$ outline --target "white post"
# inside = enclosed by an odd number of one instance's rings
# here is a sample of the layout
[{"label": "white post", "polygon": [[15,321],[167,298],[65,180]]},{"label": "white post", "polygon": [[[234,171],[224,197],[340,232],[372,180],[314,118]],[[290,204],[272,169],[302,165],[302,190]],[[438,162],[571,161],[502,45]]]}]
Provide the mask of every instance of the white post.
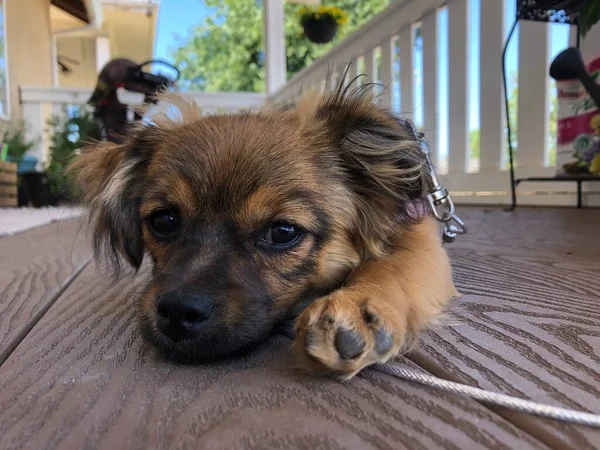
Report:
[{"label": "white post", "polygon": [[265,61],[266,69],[267,94],[272,94],[278,90],[287,82],[286,49],[284,27],[284,4],[283,0],[264,0]]},{"label": "white post", "polygon": [[400,61],[400,99],[401,105],[400,109],[403,116],[410,120],[414,120],[413,82],[414,74],[414,39],[413,41],[414,32],[412,26],[407,26],[399,33]]},{"label": "white post", "polygon": [[523,21],[520,25],[519,48],[519,85],[517,138],[518,142],[517,159],[519,168],[540,168],[544,167],[546,149],[548,140],[547,105],[548,37],[548,24],[543,23]]},{"label": "white post", "polygon": [[424,15],[422,22],[423,60],[423,129],[428,139],[432,161],[436,169],[439,165],[438,142],[439,119],[438,108],[438,43],[437,10],[433,10]]},{"label": "white post", "polygon": [[376,82],[377,78],[375,70],[374,57],[374,52],[372,48],[364,50],[364,57],[365,69],[364,71],[368,78],[368,82]]},{"label": "white post", "polygon": [[395,43],[391,38],[385,38],[381,45],[381,78],[379,81],[383,87],[383,91],[381,94],[381,105],[391,109],[393,105],[393,67]]},{"label": "white post", "polygon": [[449,81],[448,100],[450,108],[448,124],[449,130],[448,167],[449,172],[463,173],[467,171],[469,149],[468,128],[468,115],[469,111],[468,100],[468,89],[469,81],[468,77],[469,45],[468,40],[469,34],[469,7],[467,0],[456,0],[448,3],[448,34],[449,48],[448,52],[449,68]]},{"label": "white post", "polygon": [[501,166],[506,145],[505,130],[506,125],[504,103],[504,97],[502,85],[502,52],[505,38],[504,34],[505,14],[504,1],[497,0],[495,1],[482,1],[480,13],[481,20],[480,35],[480,165],[480,171],[488,170],[497,171]]},{"label": "white post", "polygon": [[99,73],[104,67],[111,59],[110,42],[108,36],[98,36],[96,39],[96,69]]}]

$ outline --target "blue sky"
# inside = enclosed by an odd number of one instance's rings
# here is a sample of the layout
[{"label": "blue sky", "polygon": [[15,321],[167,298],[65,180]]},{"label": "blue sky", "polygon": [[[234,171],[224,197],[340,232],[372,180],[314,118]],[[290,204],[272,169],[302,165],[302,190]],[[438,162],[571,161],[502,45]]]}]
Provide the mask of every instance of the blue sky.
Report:
[{"label": "blue sky", "polygon": [[[210,13],[210,9],[206,7],[203,0],[162,0],[159,11],[157,35],[155,49],[155,57],[169,60],[168,51],[176,42],[173,35],[187,36],[189,28],[200,23]],[[477,129],[479,125],[479,36],[480,24],[479,16],[481,0],[470,0],[470,13],[471,29],[469,75],[469,129]],[[447,35],[447,14],[446,10],[441,10],[439,18],[439,36],[441,37],[439,46],[440,66],[438,77],[440,81],[438,90],[440,102],[440,128],[438,133],[439,151],[442,157],[447,154],[448,99],[447,66],[448,58],[446,41],[442,38]],[[550,60],[560,51],[568,45],[569,26],[552,23],[550,31],[549,56]],[[415,119],[416,123],[422,123],[422,108],[418,108],[422,103],[422,87],[419,83],[422,75],[422,57],[417,50],[415,56],[415,90],[413,94],[415,99]],[[518,42],[519,38],[518,27],[508,51],[507,60],[508,71],[512,72],[517,69],[518,61]],[[516,0],[506,0],[506,35],[515,14]],[[394,103],[399,104],[399,100],[397,96]]]},{"label": "blue sky", "polygon": [[168,51],[176,42],[172,35],[176,34],[186,38],[189,28],[201,23],[206,16],[210,13],[210,8],[206,7],[203,0],[162,0],[160,5],[155,46],[155,57],[168,60]]}]

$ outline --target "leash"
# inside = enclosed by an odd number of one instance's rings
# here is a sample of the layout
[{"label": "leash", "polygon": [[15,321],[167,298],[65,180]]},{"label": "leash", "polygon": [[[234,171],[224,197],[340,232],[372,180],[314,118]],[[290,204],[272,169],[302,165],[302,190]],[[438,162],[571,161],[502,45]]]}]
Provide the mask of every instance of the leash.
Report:
[{"label": "leash", "polygon": [[[548,405],[503,394],[493,392],[463,384],[446,380],[417,370],[405,368],[392,363],[377,363],[365,368],[370,370],[386,374],[396,378],[409,381],[450,393],[468,397],[480,402],[559,421],[600,428],[600,415],[596,414]],[[422,133],[415,133],[421,143],[422,149],[426,156],[429,172],[432,182],[432,186],[427,195],[428,202],[432,213],[436,220],[444,224],[442,238],[444,243],[451,243],[455,241],[456,237],[467,233],[467,229],[464,223],[456,213],[454,204],[448,190],[440,183],[433,166],[429,149]],[[285,336],[294,339],[293,323],[289,322],[278,327],[280,333]]]},{"label": "leash", "polygon": [[[535,402],[504,394],[497,393],[447,380],[416,370],[402,367],[396,364],[388,363],[376,363],[364,369],[376,372],[384,373],[399,379],[409,381],[450,393],[471,398],[480,402],[501,407],[558,421],[593,427],[600,428],[600,415]],[[293,323],[285,323],[278,327],[279,333],[294,340]]]}]

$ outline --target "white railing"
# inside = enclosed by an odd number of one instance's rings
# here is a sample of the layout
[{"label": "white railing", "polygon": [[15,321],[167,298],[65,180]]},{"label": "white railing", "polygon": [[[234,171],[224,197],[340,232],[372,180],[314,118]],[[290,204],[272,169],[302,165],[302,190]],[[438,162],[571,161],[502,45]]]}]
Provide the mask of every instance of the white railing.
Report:
[{"label": "white railing", "polygon": [[[38,170],[43,170],[44,164],[47,160],[50,138],[48,130],[48,121],[54,114],[60,114],[65,106],[84,106],[92,95],[92,89],[85,88],[20,87],[20,96],[24,118],[26,122],[28,137],[36,141],[36,146],[28,153],[38,158]],[[216,93],[190,92],[185,94],[196,101],[203,113],[207,114],[214,113],[229,112],[260,107],[265,104],[266,98],[264,94],[240,92],[236,93]],[[120,101],[133,107],[140,104],[142,99],[139,94],[123,92],[119,95]]]},{"label": "white railing", "polygon": [[[206,112],[216,112],[258,107],[267,102],[291,102],[306,90],[329,86],[345,65],[352,62],[350,77],[364,74],[388,88],[381,91],[377,101],[411,119],[421,118],[419,125],[428,136],[435,163],[457,203],[509,204],[510,181],[506,163],[506,129],[502,80],[502,54],[507,26],[514,19],[506,16],[505,2],[512,0],[395,0],[388,8],[325,55],[291,79],[282,88],[269,98],[262,94],[246,93],[189,93]],[[548,166],[549,107],[548,71],[549,63],[549,29],[547,24],[521,22],[519,26],[518,67],[519,86],[518,109],[518,126],[517,177],[553,176],[557,168]],[[36,148],[36,155],[43,161],[48,151],[47,118],[66,104],[84,104],[92,92],[88,89],[72,89],[23,87],[20,94],[24,113],[32,135],[42,136],[42,141]],[[469,153],[469,86],[470,40],[472,36],[469,18],[471,1],[480,1],[479,108],[480,150],[475,164]],[[519,186],[520,203],[544,205],[575,205],[575,183],[526,183]],[[596,56],[600,47],[600,27],[596,26],[582,44],[585,58]],[[447,82],[447,140],[442,143],[440,82]],[[584,201],[588,205],[600,205],[600,183],[586,183]],[[447,46],[447,80],[440,78],[440,44]],[[447,15],[447,36],[440,33],[439,19],[442,9]],[[416,59],[415,47],[417,26],[420,30],[422,61]],[[415,75],[415,67],[421,67],[422,81],[418,84]],[[574,43],[575,33],[571,29],[570,40]],[[415,96],[418,86],[423,95]]]},{"label": "white railing", "polygon": [[[399,96],[401,104],[393,106],[403,115],[412,118],[416,110],[422,109],[422,128],[428,136],[434,158],[457,202],[505,204],[509,202],[510,181],[506,165],[506,133],[502,79],[502,51],[505,40],[507,22],[512,23],[513,17],[507,18],[504,0],[480,0],[480,64],[479,68],[480,90],[480,155],[474,170],[469,160],[469,81],[468,74],[469,52],[469,0],[397,0],[370,22],[294,77],[271,98],[277,102],[291,102],[304,91],[328,86],[346,64],[351,63],[351,78],[362,73],[387,88],[380,93],[378,101],[389,108]],[[517,177],[554,176],[557,168],[546,165],[548,159],[549,111],[548,105],[549,25],[522,21],[519,25],[519,73]],[[519,186],[520,204],[575,205],[575,183],[554,183],[525,183]],[[442,158],[438,152],[440,121],[439,82],[440,55],[438,51],[440,42],[448,46],[448,127],[447,154]],[[420,27],[422,43],[422,102],[415,102],[415,28]],[[600,30],[596,26],[583,43],[584,57],[598,56]],[[598,183],[584,183],[584,204],[600,204]],[[441,8],[447,8],[448,36],[440,36],[438,22]],[[572,26],[570,39],[573,43],[576,35]]]}]

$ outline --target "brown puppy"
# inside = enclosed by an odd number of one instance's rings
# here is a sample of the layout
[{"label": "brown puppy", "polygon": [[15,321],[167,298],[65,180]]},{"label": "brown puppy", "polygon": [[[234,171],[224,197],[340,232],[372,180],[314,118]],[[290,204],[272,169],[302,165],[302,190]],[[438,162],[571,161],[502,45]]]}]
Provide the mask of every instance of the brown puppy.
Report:
[{"label": "brown puppy", "polygon": [[207,117],[201,116],[196,105],[176,95],[162,99],[171,106],[149,117],[147,123],[134,131],[124,145],[104,144],[86,149],[73,165],[91,215],[97,252],[109,255],[118,272],[120,256],[137,269],[147,253],[152,261],[152,278],[139,302],[139,318],[145,337],[171,359],[187,362],[217,358],[247,350],[266,338],[278,322],[295,314],[313,300],[296,321],[294,346],[301,368],[348,378],[370,363],[386,360],[406,348],[420,330],[432,322],[456,293],[446,252],[442,249],[436,222],[417,213],[430,178],[416,133],[409,123],[397,119],[358,91],[340,90],[320,96],[308,95],[289,108]]}]

